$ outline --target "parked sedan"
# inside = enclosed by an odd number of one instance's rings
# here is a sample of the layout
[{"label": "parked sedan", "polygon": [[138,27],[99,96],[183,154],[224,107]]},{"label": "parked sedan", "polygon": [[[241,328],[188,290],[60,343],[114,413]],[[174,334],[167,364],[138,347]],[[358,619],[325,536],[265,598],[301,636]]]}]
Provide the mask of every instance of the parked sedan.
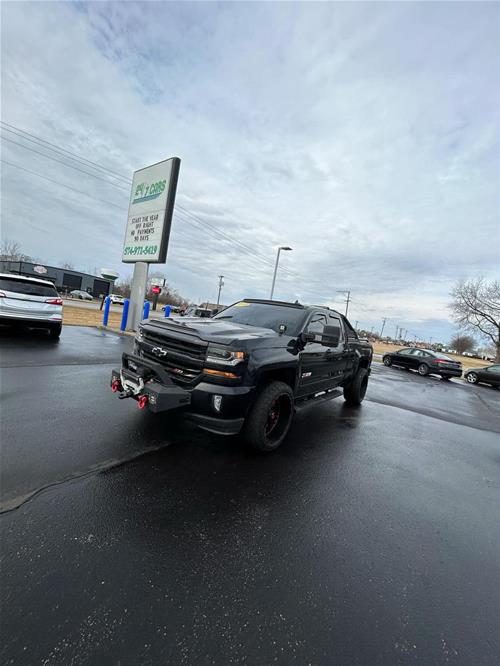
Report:
[{"label": "parked sedan", "polygon": [[464,376],[468,383],[472,384],[481,383],[489,384],[493,387],[500,387],[500,365],[491,365],[491,366],[467,370]]},{"label": "parked sedan", "polygon": [[62,328],[62,310],[63,303],[52,282],[45,280],[11,274],[0,274],[0,324],[21,326],[31,328],[42,328],[47,329],[53,339],[59,338]]},{"label": "parked sedan", "polygon": [[87,300],[92,301],[93,299],[92,295],[85,291],[81,290],[74,290],[70,292],[70,296],[83,300]]},{"label": "parked sedan", "polygon": [[406,348],[393,352],[386,353],[383,357],[383,361],[384,365],[389,366],[393,365],[416,370],[422,376],[426,376],[430,374],[436,374],[447,380],[453,377],[461,377],[462,373],[462,366],[460,362],[456,361],[441,353],[425,349],[413,348]]}]

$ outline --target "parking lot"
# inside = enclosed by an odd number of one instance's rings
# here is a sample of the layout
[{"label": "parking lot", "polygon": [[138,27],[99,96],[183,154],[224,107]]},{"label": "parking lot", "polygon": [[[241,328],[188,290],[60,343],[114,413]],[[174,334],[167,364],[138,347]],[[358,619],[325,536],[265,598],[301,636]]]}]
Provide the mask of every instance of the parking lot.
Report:
[{"label": "parking lot", "polygon": [[497,664],[500,647],[500,539],[498,520],[500,444],[500,391],[455,380],[448,382],[374,364],[367,395],[361,409],[347,408],[341,399],[298,413],[286,443],[272,455],[256,455],[237,438],[223,438],[198,431],[175,418],[139,411],[133,401],[119,401],[109,388],[109,373],[132,344],[131,338],[81,327],[65,327],[59,342],[50,341],[44,334],[17,335],[1,332],[2,440],[1,515],[4,619],[2,664],[296,663],[301,664]]}]

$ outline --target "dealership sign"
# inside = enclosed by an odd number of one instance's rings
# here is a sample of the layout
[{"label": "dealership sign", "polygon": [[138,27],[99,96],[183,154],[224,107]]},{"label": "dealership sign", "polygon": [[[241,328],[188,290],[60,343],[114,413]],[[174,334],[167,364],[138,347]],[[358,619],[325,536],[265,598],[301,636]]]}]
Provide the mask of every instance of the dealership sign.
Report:
[{"label": "dealership sign", "polygon": [[165,263],[166,258],[180,164],[180,159],[175,157],[170,159],[139,170],[134,173],[122,259],[123,262]]}]

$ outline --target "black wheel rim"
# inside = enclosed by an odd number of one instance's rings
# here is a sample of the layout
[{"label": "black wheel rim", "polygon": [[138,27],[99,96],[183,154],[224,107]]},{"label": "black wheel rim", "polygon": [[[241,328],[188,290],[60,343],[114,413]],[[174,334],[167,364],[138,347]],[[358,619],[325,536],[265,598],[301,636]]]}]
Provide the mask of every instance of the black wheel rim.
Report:
[{"label": "black wheel rim", "polygon": [[292,413],[292,404],[290,398],[287,394],[282,394],[275,399],[269,408],[264,429],[266,438],[269,443],[275,443],[281,441],[287,431]]},{"label": "black wheel rim", "polygon": [[268,413],[265,430],[266,436],[270,436],[273,431],[276,427],[279,421],[280,415],[280,406],[277,398],[272,404],[270,409]]}]

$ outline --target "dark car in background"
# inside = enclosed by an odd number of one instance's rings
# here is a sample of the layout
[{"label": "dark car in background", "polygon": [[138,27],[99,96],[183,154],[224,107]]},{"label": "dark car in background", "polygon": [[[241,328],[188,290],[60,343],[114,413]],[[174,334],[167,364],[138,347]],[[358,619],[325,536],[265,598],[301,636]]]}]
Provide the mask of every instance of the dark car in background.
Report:
[{"label": "dark car in background", "polygon": [[500,365],[491,365],[491,366],[479,368],[471,369],[466,372],[464,376],[467,382],[471,384],[482,383],[488,384],[493,387],[500,387]]},{"label": "dark car in background", "polygon": [[383,359],[384,365],[389,366],[393,365],[409,369],[414,369],[422,376],[426,376],[431,374],[440,375],[443,379],[447,380],[453,377],[462,377],[462,364],[441,353],[426,349],[412,348],[405,348],[397,351],[384,354]]}]

